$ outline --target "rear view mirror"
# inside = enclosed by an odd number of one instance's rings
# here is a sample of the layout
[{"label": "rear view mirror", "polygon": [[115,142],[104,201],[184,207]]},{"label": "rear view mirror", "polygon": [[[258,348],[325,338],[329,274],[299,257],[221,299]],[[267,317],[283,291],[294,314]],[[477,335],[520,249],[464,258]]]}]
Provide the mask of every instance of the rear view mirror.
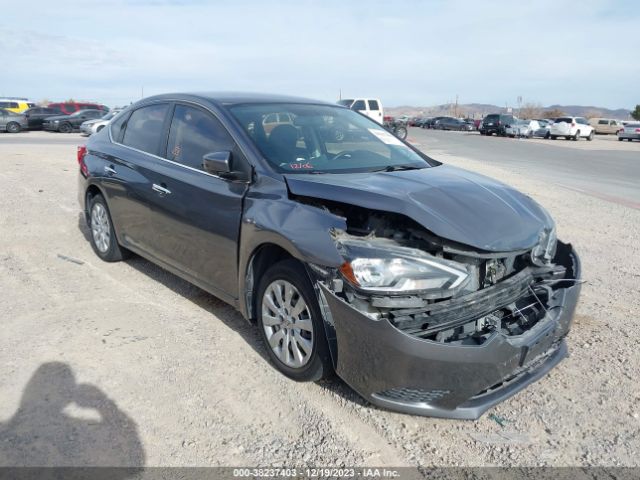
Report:
[{"label": "rear view mirror", "polygon": [[221,174],[230,173],[232,170],[232,157],[230,151],[220,151],[218,152],[212,152],[204,155],[202,164],[204,171],[213,174]]}]

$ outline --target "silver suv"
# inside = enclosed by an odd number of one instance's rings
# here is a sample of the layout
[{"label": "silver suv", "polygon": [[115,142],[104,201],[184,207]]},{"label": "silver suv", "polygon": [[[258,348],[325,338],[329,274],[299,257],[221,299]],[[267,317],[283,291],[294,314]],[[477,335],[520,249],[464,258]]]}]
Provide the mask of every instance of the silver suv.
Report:
[{"label": "silver suv", "polygon": [[28,122],[26,116],[23,114],[18,114],[6,109],[0,108],[0,131],[6,131],[10,133],[17,133],[24,129],[28,129]]}]

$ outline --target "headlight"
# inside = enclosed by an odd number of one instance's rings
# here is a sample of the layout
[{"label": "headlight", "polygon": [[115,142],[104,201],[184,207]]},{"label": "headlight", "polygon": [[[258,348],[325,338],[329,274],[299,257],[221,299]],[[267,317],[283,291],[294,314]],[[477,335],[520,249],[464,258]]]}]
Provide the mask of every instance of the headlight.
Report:
[{"label": "headlight", "polygon": [[53,120],[55,121],[52,123],[57,124],[61,121],[57,120]]},{"label": "headlight", "polygon": [[393,243],[382,240],[371,241],[350,239],[337,241],[337,245],[345,261],[340,270],[345,278],[358,289],[374,293],[399,294],[418,293],[435,298],[443,298],[451,296],[466,284],[469,278],[469,272],[464,265],[430,255],[420,250],[398,246]]},{"label": "headlight", "polygon": [[538,244],[531,250],[531,259],[534,265],[540,266],[549,265],[555,256],[557,247],[557,237],[555,225],[552,228],[543,230],[540,234]]}]

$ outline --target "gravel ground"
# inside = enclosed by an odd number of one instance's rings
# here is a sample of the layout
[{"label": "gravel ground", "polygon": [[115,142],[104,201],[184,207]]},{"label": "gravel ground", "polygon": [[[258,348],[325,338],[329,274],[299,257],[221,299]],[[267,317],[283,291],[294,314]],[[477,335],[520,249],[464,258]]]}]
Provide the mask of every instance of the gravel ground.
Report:
[{"label": "gravel ground", "polygon": [[586,283],[569,340],[570,357],[540,381],[473,422],[432,419],[387,412],[368,405],[338,380],[320,385],[293,383],[270,367],[256,331],[233,308],[140,258],[117,264],[102,263],[92,252],[77,209],[75,146],[57,143],[5,144],[0,137],[0,190],[0,283],[3,331],[0,347],[0,465],[133,465],[164,466],[255,465],[504,466],[565,465],[640,466],[640,389],[638,383],[640,335],[636,326],[640,311],[640,211],[587,196],[479,162],[432,152],[439,160],[496,177],[528,193],[546,207],[556,219],[560,238],[573,243],[581,255]]}]

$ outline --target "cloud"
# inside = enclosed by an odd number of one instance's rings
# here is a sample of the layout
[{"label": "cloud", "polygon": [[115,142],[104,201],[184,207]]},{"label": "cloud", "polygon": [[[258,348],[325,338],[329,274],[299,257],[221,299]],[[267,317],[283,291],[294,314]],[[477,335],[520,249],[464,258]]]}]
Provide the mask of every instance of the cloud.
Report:
[{"label": "cloud", "polygon": [[[210,2],[195,0],[121,0],[113,2],[42,2],[29,2],[29,12],[19,3],[3,7],[0,30],[3,40],[2,63],[13,67],[12,81],[0,94],[58,98],[81,95],[110,103],[137,100],[144,85],[146,94],[175,90],[253,90],[334,99],[341,88],[344,95],[375,95],[389,105],[404,103],[423,104],[442,103],[459,95],[462,101],[513,103],[517,96],[544,103],[587,103],[613,107],[631,104],[640,66],[625,53],[624,40],[632,37],[639,18],[629,2],[582,0],[579,9],[563,9],[553,0],[514,3],[445,1],[415,2],[350,1]],[[25,29],[14,28],[25,23]],[[35,64],[39,74],[33,75]],[[29,17],[28,24],[20,20]]]}]

